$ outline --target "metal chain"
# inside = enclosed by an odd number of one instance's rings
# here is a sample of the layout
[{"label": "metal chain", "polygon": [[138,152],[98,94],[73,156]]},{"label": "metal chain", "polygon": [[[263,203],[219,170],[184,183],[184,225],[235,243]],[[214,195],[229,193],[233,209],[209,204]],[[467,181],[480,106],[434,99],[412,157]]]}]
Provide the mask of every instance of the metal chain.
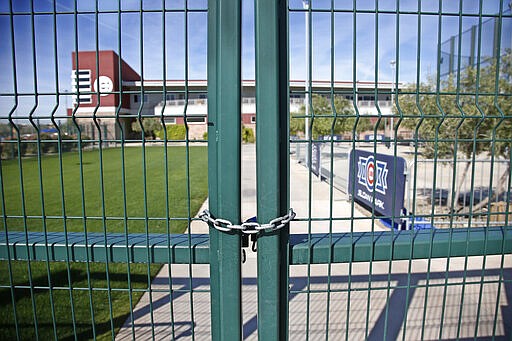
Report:
[{"label": "metal chain", "polygon": [[288,224],[296,215],[292,208],[290,208],[288,214],[281,217],[276,218],[272,220],[266,224],[260,224],[256,222],[245,222],[240,225],[232,224],[229,220],[218,218],[214,218],[209,211],[210,210],[205,210],[199,214],[199,218],[212,226],[216,229],[223,232],[228,232],[234,230],[238,230],[245,234],[255,234],[263,230],[268,231],[274,231],[280,229]]}]

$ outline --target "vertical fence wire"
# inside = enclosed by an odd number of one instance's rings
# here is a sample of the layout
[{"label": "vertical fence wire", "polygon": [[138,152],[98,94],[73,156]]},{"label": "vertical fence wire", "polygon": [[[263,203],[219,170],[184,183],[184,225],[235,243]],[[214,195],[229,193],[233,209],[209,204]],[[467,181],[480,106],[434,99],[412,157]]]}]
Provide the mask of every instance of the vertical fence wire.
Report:
[{"label": "vertical fence wire", "polygon": [[34,13],[34,2],[30,1],[31,13],[31,42],[33,69],[33,80],[35,97],[34,98],[34,105],[31,109],[28,115],[29,121],[36,131],[37,137],[37,162],[39,186],[39,194],[41,205],[41,217],[42,227],[44,234],[44,241],[46,248],[46,268],[48,284],[49,298],[54,339],[57,340],[57,329],[55,309],[53,289],[49,258],[47,227],[47,224],[43,180],[42,157],[41,148],[41,133],[39,125],[35,124],[33,116],[39,105],[38,81],[37,76],[38,66],[36,55],[36,46],[35,42],[36,32]]},{"label": "vertical fence wire", "polygon": [[[331,126],[331,135],[334,136],[335,132],[335,126],[338,118],[338,114],[335,105],[334,85],[335,73],[335,59],[334,38],[335,34],[334,15],[334,0],[332,0],[330,4],[330,75],[330,87],[331,107],[333,115],[333,118]],[[334,140],[332,137],[329,145],[330,151],[330,165],[329,208],[329,243],[332,244],[333,222],[333,216],[334,188],[333,184],[334,166],[333,153],[334,155]],[[329,338],[330,314],[331,303],[332,257],[330,253],[327,262],[328,269],[327,270],[327,294],[326,315],[325,338],[327,341]]]},{"label": "vertical fence wire", "polygon": [[[11,252],[9,249],[7,252],[8,259],[7,260],[7,268],[9,280],[10,292],[10,297],[12,306],[12,310],[14,321],[14,326],[17,340],[20,340],[20,335],[18,319],[18,315],[16,305],[14,282],[12,267],[13,267],[11,259]],[[2,220],[4,227],[5,239],[7,243],[9,240],[8,234],[7,219],[7,215],[6,210],[5,199],[4,180],[2,168],[2,159],[0,156],[0,194],[2,205]]]},{"label": "vertical fence wire", "polygon": [[[190,15],[188,10],[189,4],[188,0],[185,0],[184,17],[184,59],[185,99],[185,103],[183,115],[186,130],[185,133],[185,163],[186,167],[185,171],[186,177],[187,207],[188,226],[190,226],[192,217],[191,204],[190,160],[190,145],[189,141],[190,139],[188,122],[187,117],[187,111],[189,104],[189,15]],[[194,314],[194,294],[192,278],[193,272],[192,262],[189,262],[189,285],[190,289],[189,298],[190,314],[191,326],[195,325]],[[189,257],[192,261],[192,249],[191,230],[189,227],[187,237],[188,239]],[[193,327],[191,333],[192,340],[195,340],[195,332]]]},{"label": "vertical fence wire", "polygon": [[[478,330],[480,319],[482,303],[482,298],[484,289],[485,275],[485,271],[487,258],[488,236],[485,235],[484,249],[481,274],[480,278],[479,293],[477,308],[477,314],[475,324],[474,338],[478,337]],[[496,131],[503,122],[503,117],[498,107],[497,109],[500,115],[493,118],[498,119],[492,130],[491,154],[490,174],[494,174],[494,167],[496,144]],[[496,50],[501,51],[501,40],[502,34],[501,30],[502,26],[502,21],[503,1],[500,0],[498,18],[494,21],[497,28],[497,45]],[[489,176],[489,197],[492,197],[493,180],[493,176]],[[499,71],[500,63],[499,58],[496,61],[496,75],[495,79],[499,79]],[[495,94],[493,102],[496,103],[496,99],[499,89],[495,84]],[[487,215],[486,225],[490,226],[490,215]],[[487,207],[489,213],[491,210],[491,200],[489,200]],[[499,292],[501,288],[501,284],[499,282],[497,292]],[[481,14],[480,16],[480,26],[482,21]],[[479,46],[479,51],[481,50],[481,46]],[[483,200],[480,196],[480,202]],[[494,320],[494,325],[497,323]],[[493,330],[496,328],[493,325]],[[479,109],[482,113],[484,112],[480,109]]]},{"label": "vertical fence wire", "polygon": [[[126,192],[127,188],[126,181],[126,173],[125,146],[126,133],[125,128],[122,123],[120,117],[124,102],[123,87],[119,87],[119,103],[116,108],[115,115],[116,126],[118,127],[120,135],[121,180],[122,200],[123,224],[124,240],[127,246],[129,242],[129,227],[127,201],[127,196]],[[135,320],[133,311],[135,307],[133,297],[131,267],[130,261],[126,263],[128,298],[129,306],[129,316],[130,330],[132,339],[136,338],[135,329]],[[117,15],[117,25],[119,30],[121,31],[122,24],[121,5],[121,0],[119,0],[117,6],[118,6]],[[123,55],[121,34],[117,36],[117,48],[119,52],[119,60],[122,60]],[[123,74],[122,65],[119,61],[117,71],[119,74],[120,79],[123,79]],[[129,259],[130,255],[129,249],[126,247],[126,258]]]},{"label": "vertical fence wire", "polygon": [[[391,288],[392,260],[390,260],[388,264],[388,272],[386,290],[386,299],[384,325],[384,330],[385,332],[383,336],[385,341],[387,338],[387,334],[389,318],[389,307]],[[376,17],[375,39],[376,41],[376,61],[375,84],[378,84],[378,32],[379,28],[378,21],[379,12],[378,14],[379,5],[377,0],[376,0],[375,5],[377,10]],[[397,84],[399,68],[399,45],[396,43],[394,61],[395,59],[395,75],[391,75],[395,84]],[[396,172],[394,172],[392,186],[392,196],[396,196]],[[394,164],[392,168],[396,169],[397,147],[396,142],[393,147]],[[397,15],[397,20],[395,32],[395,41],[399,41],[399,21]],[[395,203],[393,200],[392,205],[392,209],[393,215],[391,219],[393,225],[394,224],[395,218]],[[397,133],[399,122],[397,122],[397,128],[390,126],[390,131],[393,130],[393,135],[397,137]],[[375,87],[375,98],[378,99],[378,87]],[[394,229],[392,229],[390,238],[394,240]],[[396,104],[397,110],[401,114],[400,108],[397,100]],[[378,101],[375,102],[377,111],[380,112],[380,109],[378,105]],[[389,249],[390,255],[392,254],[392,248]],[[399,8],[399,3],[397,0],[396,6]],[[395,98],[398,99],[398,98],[395,94]],[[396,89],[392,89],[393,92]],[[391,103],[392,106],[395,103]]]},{"label": "vertical fence wire", "polygon": [[[352,130],[352,149],[355,149],[356,145],[357,128],[359,123],[359,109],[357,105],[358,96],[357,91],[357,70],[356,66],[357,56],[357,21],[356,0],[353,0],[352,5],[353,9],[352,14],[352,91],[352,104],[356,117]],[[350,323],[350,308],[355,306],[351,304],[352,282],[352,278],[353,266],[352,259],[350,259],[348,268],[347,301],[345,328],[345,340],[350,337],[349,329]],[[353,218],[350,222],[350,248],[349,253],[353,253],[354,232],[355,228]],[[350,167],[352,172],[356,172],[355,153],[349,155],[352,162]],[[355,190],[355,182],[352,182],[352,184],[348,184],[350,193],[354,196]],[[355,212],[355,202],[352,200],[350,210],[350,216],[353,217]]]},{"label": "vertical fence wire", "polygon": [[[20,131],[11,116],[14,114],[14,107],[9,116],[10,121],[17,133],[18,147],[18,156],[19,178],[21,197],[21,211],[23,218],[23,225],[25,237],[27,244],[27,252],[29,252],[28,239],[28,230],[26,208],[26,204],[24,192],[24,184],[23,169],[21,157],[21,136]],[[38,320],[36,306],[34,287],[32,279],[32,266],[30,261],[27,262],[27,267],[29,279],[30,292],[33,316],[34,320],[34,329],[37,339],[39,338],[38,333]],[[14,24],[12,18],[11,20],[12,42],[13,52],[15,47],[14,32]],[[14,85],[15,99],[15,106],[18,106],[17,90],[16,85]],[[13,15],[13,3],[10,1],[10,14]],[[14,52],[13,53],[13,67],[16,63]],[[13,75],[14,80],[16,80],[16,75]],[[17,72],[13,69],[14,74]]]},{"label": "vertical fence wire", "polygon": [[[456,183],[457,175],[456,177],[457,165],[457,154],[459,130],[464,122],[465,118],[465,114],[460,105],[460,96],[461,74],[460,72],[461,68],[461,53],[458,54],[457,63],[458,67],[456,77],[456,98],[457,108],[461,115],[461,118],[455,129],[453,164],[452,183],[452,199],[450,205],[450,212],[453,213],[455,206]],[[443,290],[443,294],[441,315],[441,319],[444,318],[447,299],[447,295],[449,276],[450,257],[447,257],[446,270],[444,281],[445,286]],[[462,27],[463,23],[462,8],[462,1],[459,2],[458,41],[458,49],[460,52],[462,41]],[[450,220],[449,251],[451,251],[451,242],[453,239],[453,229],[452,220]],[[439,337],[442,337],[443,326],[441,324],[439,331]]]},{"label": "vertical fence wire", "polygon": [[[370,323],[372,291],[372,278],[374,266],[373,259],[374,250],[373,247],[370,251],[370,260],[368,270],[368,285],[366,288],[366,294],[365,325],[364,338],[367,340],[370,332]],[[376,194],[375,187],[373,187],[370,192],[372,202],[370,206],[371,212],[371,233],[370,235],[372,245],[374,241],[375,224],[376,224],[375,218],[376,212],[375,200]],[[374,83],[378,77],[378,40],[376,36],[373,40],[374,56],[374,63],[377,63],[374,67]],[[379,128],[383,119],[381,111],[376,107],[377,113],[376,112],[377,119],[373,128],[373,135],[376,136]],[[370,151],[373,155],[374,159],[376,159],[377,149],[377,143],[375,138]],[[373,13],[374,19],[373,25],[375,25],[375,34],[378,34],[378,13]],[[351,194],[355,197],[355,192]],[[373,4],[378,5],[377,1]],[[378,6],[374,9],[378,10]],[[353,33],[356,35],[357,31]],[[359,91],[358,93],[358,99],[359,97]]]},{"label": "vertical fence wire", "polygon": [[139,31],[139,37],[140,41],[139,46],[141,87],[140,85],[140,103],[137,114],[142,136],[141,134],[142,142],[142,164],[143,186],[144,223],[146,242],[147,270],[147,288],[150,319],[151,331],[151,335],[153,340],[155,339],[154,320],[153,294],[152,289],[152,282],[150,256],[151,258],[150,251],[148,209],[147,177],[146,133],[143,123],[142,112],[145,105],[145,91],[144,82],[145,78],[144,57],[144,21],[143,1],[141,1],[139,5],[139,20],[140,24]]},{"label": "vertical fence wire", "polygon": [[[417,33],[416,72],[416,84],[414,98],[416,108],[420,114],[420,118],[414,129],[414,164],[417,164],[418,160],[418,143],[419,131],[421,124],[424,119],[425,115],[420,102],[419,86],[421,77],[420,64],[421,66],[421,58],[422,44],[421,40],[422,30],[422,16],[418,12],[417,17],[418,24],[417,27]],[[415,193],[417,189],[418,168],[413,166],[414,173],[408,168],[408,174],[412,174],[413,187],[413,193]],[[412,211],[409,212],[412,221],[414,221],[417,213],[416,208],[416,196],[414,195],[412,199],[412,206],[408,208]],[[421,338],[423,341],[425,325],[422,321],[422,331]],[[419,10],[421,7],[421,1],[418,0],[417,5]],[[398,90],[396,90],[396,103],[398,103]],[[423,318],[425,318],[426,312],[425,308],[424,311]],[[424,296],[428,296],[427,291]]]},{"label": "vertical fence wire", "polygon": [[310,170],[308,173],[308,211],[307,215],[308,223],[308,262],[307,266],[306,307],[306,340],[309,340],[310,332],[311,288],[311,265],[310,261],[311,255],[311,245],[312,224],[313,188],[312,184],[313,180],[313,173],[311,168],[313,159],[312,155],[313,147],[313,127],[315,123],[315,108],[313,107],[312,88],[312,40],[312,17],[313,19],[312,3],[308,1],[307,11],[308,21],[309,25],[305,28],[306,32],[306,38],[308,42],[306,46],[308,50],[306,54],[306,63],[310,66],[306,69],[308,74],[306,79],[308,96],[306,97],[309,102],[304,104],[309,107],[309,114],[310,118],[306,116],[305,128],[309,132],[305,135],[308,137],[307,146],[307,165],[309,165]]},{"label": "vertical fence wire", "polygon": [[76,340],[77,330],[77,324],[75,310],[75,306],[73,294],[73,285],[72,280],[69,247],[67,216],[65,195],[63,159],[63,150],[62,129],[60,123],[56,122],[55,115],[60,105],[60,97],[61,95],[59,77],[58,43],[57,34],[57,11],[56,4],[54,1],[52,11],[53,9],[53,47],[55,71],[55,87],[56,91],[55,98],[55,104],[51,113],[51,120],[58,134],[58,152],[59,174],[59,184],[61,195],[60,201],[61,201],[63,231],[65,236],[66,254],[66,266],[67,278],[69,289],[69,296],[71,311],[71,317],[73,329],[73,333]]},{"label": "vertical fence wire", "polygon": [[[493,140],[496,139],[497,128],[504,123],[505,119],[504,113],[498,101],[500,74],[500,68],[501,62],[498,57],[496,64],[496,74],[494,84],[494,90],[495,94],[493,104],[499,113],[500,119],[498,123],[493,130]],[[498,287],[496,295],[496,299],[499,303],[503,286],[504,262],[505,256],[503,253],[500,260],[501,269],[500,270],[498,280]],[[498,20],[499,28],[498,30],[500,38],[502,34],[503,22],[503,8],[504,4],[502,0],[500,0],[499,16]],[[498,305],[496,305],[494,315],[493,317],[494,321],[492,329],[492,335],[496,335],[497,322],[498,318]],[[496,148],[495,142],[493,141],[492,149],[493,161]],[[511,188],[512,176],[509,175],[508,184],[508,188]],[[505,225],[509,225],[509,215],[505,215]],[[507,212],[509,211],[510,199],[510,194],[507,203]],[[501,47],[501,38],[498,41],[498,46]],[[488,210],[491,205],[491,199],[488,205]],[[492,185],[492,176],[490,179],[490,185]],[[502,246],[506,243],[503,241]],[[482,276],[485,274],[482,271]],[[512,147],[510,151],[512,154]],[[483,283],[483,278],[481,280]]]},{"label": "vertical fence wire", "polygon": [[[475,161],[477,151],[478,129],[485,119],[485,115],[479,104],[480,88],[481,57],[482,31],[482,18],[483,2],[479,1],[478,18],[478,32],[477,49],[476,78],[474,93],[474,104],[480,117],[473,130],[472,143],[472,157],[471,164],[470,193],[474,193]],[[464,274],[462,283],[460,304],[459,309],[458,324],[456,337],[459,338],[461,330],[463,311],[465,300],[465,293],[467,288],[466,284],[467,278],[469,238],[467,238],[465,259],[464,264]],[[474,199],[472,194],[470,200],[468,222],[468,226],[470,226],[473,218],[473,207]],[[484,257],[482,267],[483,269],[485,266],[485,257],[486,249],[483,250]],[[479,312],[477,312],[477,317],[475,322],[478,323],[479,317]],[[476,324],[475,329],[475,336],[478,330]],[[476,120],[476,117],[471,117],[470,119]],[[484,246],[488,246],[486,242]]]},{"label": "vertical fence wire", "polygon": [[[163,91],[162,98],[163,104],[160,113],[160,122],[163,128],[164,145],[164,174],[169,174],[168,136],[167,132],[167,128],[164,116],[167,103],[167,95],[168,91],[167,86],[167,45],[162,50],[162,61]],[[173,283],[171,257],[171,231],[170,220],[166,219],[166,239],[168,250],[167,256],[168,264],[168,274],[167,278],[169,285],[168,296],[169,294],[169,318],[171,326],[171,338],[175,339],[176,336],[175,331],[175,325],[173,291]],[[166,217],[170,217],[169,177],[165,176],[164,184],[165,188],[165,211]],[[162,40],[166,42],[166,24],[167,20],[165,11],[162,11]],[[165,8],[165,0],[162,0],[162,8]]]},{"label": "vertical fence wire", "polygon": [[[107,284],[107,294],[109,314],[110,332],[111,338],[115,339],[115,330],[112,297],[112,292],[110,276],[110,266],[108,258],[107,229],[105,190],[104,163],[103,154],[103,149],[101,129],[100,123],[98,122],[97,113],[102,103],[101,100],[99,75],[101,74],[99,58],[99,4],[97,0],[95,2],[95,16],[94,20],[95,40],[95,66],[97,78],[95,82],[97,102],[92,114],[93,123],[98,131],[98,146],[99,168],[99,182],[101,201],[101,212],[103,233],[104,237],[105,260],[105,272]],[[77,66],[77,73],[78,71],[78,64]]]},{"label": "vertical fence wire", "polygon": [[[85,244],[88,245],[87,222],[85,195],[84,169],[82,139],[82,130],[78,124],[76,116],[80,105],[80,93],[77,89],[76,98],[77,105],[72,109],[72,116],[73,122],[77,131],[77,142],[79,163],[81,206],[83,229]],[[86,251],[86,271],[89,307],[91,318],[90,324],[93,338],[96,339],[96,325],[93,298],[93,293],[91,275],[90,255]],[[78,5],[75,1],[73,11],[73,24],[75,60],[75,70],[72,71],[78,82],[79,70],[79,46],[78,39],[79,35],[78,16]]]},{"label": "vertical fence wire", "polygon": [[[502,294],[503,287],[506,283],[504,276],[505,268],[505,253],[503,253],[500,258],[500,268],[498,280],[498,287],[496,297],[497,302],[499,302]],[[498,304],[496,304],[495,310],[493,318],[494,322],[493,321],[492,335],[495,336],[496,334],[497,324],[499,311]],[[512,172],[509,172],[508,183],[508,188],[512,188]],[[504,238],[501,244],[504,248],[506,243],[505,239],[508,235],[509,231],[506,230],[504,233]],[[505,217],[505,223],[506,225],[510,224],[509,216],[508,213]],[[509,212],[510,206],[510,199],[507,204],[506,212]],[[512,147],[509,151],[509,156],[512,160]],[[501,114],[503,114],[500,108],[495,101],[495,104]],[[496,82],[496,87],[497,89],[499,80],[497,75]],[[512,168],[508,169],[512,170]],[[503,3],[500,4],[503,5]]]}]

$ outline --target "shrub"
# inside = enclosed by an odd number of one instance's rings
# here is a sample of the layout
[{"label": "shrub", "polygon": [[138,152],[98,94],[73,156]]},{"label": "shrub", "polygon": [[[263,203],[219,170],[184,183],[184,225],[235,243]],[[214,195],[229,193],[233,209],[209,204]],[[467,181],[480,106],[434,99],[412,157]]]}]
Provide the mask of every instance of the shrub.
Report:
[{"label": "shrub", "polygon": [[255,138],[253,130],[244,126],[242,126],[242,141],[245,143],[253,143],[255,142]]},{"label": "shrub", "polygon": [[[55,153],[59,153],[58,140],[58,136],[53,134],[43,133],[40,134],[41,148],[41,154]],[[18,142],[16,138],[12,139],[4,139],[4,142],[0,143],[0,154],[2,159],[9,159],[18,157]],[[21,147],[20,152],[22,156],[32,156],[37,155],[38,147],[37,135],[36,134],[22,138],[20,145]],[[78,144],[76,141],[77,136],[73,135],[65,135],[61,135],[62,145],[62,152],[67,152],[77,150]],[[91,143],[83,141],[91,138],[86,135],[82,135],[82,147],[86,146]]]},{"label": "shrub", "polygon": [[[81,146],[82,148],[88,146],[92,144],[93,142],[89,141],[91,140],[91,138],[90,136],[85,134],[81,134]],[[78,140],[78,137],[77,138]],[[78,146],[78,143],[77,144]]]},{"label": "shrub", "polygon": [[[3,159],[7,159],[16,158],[18,155],[18,144],[16,139],[4,139],[4,142],[0,143],[0,150],[1,158]],[[21,144],[21,150],[22,156],[25,152],[26,146],[25,144]]]},{"label": "shrub", "polygon": [[32,155],[37,155],[37,141],[35,140],[29,139],[31,140],[24,141],[23,140],[22,145],[26,145],[24,153],[22,151],[22,156],[25,155],[29,155],[34,156]]},{"label": "shrub", "polygon": [[[153,140],[157,135],[157,131],[162,130],[162,126],[159,118],[155,118],[147,117],[142,119],[142,123],[145,133],[147,137],[151,137]],[[142,132],[142,130],[139,121],[135,120],[137,121],[132,122],[131,126],[133,131],[136,132]]]},{"label": "shrub", "polygon": [[203,133],[203,140],[208,140],[208,132],[204,132],[206,133]]},{"label": "shrub", "polygon": [[[167,140],[184,140],[186,137],[186,129],[185,125],[168,125],[167,127],[166,125],[167,136]],[[165,138],[164,133],[164,129],[157,131],[155,135],[159,138],[163,140]]]},{"label": "shrub", "polygon": [[66,142],[66,140],[75,140],[76,138],[76,136],[70,135],[63,135],[61,136],[62,144],[62,152],[67,152],[72,151],[77,149],[77,143],[76,141],[70,142]]},{"label": "shrub", "polygon": [[42,154],[53,153],[59,152],[58,151],[58,144],[57,137],[52,134],[45,133],[41,133],[40,135],[41,145],[41,150]]}]

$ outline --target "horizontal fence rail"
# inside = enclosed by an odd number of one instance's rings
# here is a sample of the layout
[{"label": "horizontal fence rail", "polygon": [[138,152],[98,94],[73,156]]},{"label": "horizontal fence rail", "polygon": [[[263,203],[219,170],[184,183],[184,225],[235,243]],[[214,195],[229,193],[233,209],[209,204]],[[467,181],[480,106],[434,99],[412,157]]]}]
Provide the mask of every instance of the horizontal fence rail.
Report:
[{"label": "horizontal fence rail", "polygon": [[[86,234],[69,232],[65,237],[62,233],[54,232],[45,233],[29,232],[27,236],[21,232],[9,232],[8,239],[4,236],[0,237],[0,259],[6,260],[63,261],[82,262],[143,263],[166,264],[209,264],[209,242],[208,235],[191,235],[190,239],[186,234],[172,236],[171,241],[166,234],[130,234],[127,242],[124,234],[116,233],[108,233],[106,241],[103,233],[90,233]],[[150,252],[149,260],[147,256],[148,243]]]},{"label": "horizontal fence rail", "polygon": [[[483,250],[486,255],[496,255],[512,252],[512,235],[509,228],[500,228],[495,227],[487,229],[477,228],[470,229],[425,231],[400,231],[393,234],[385,231],[372,233],[371,232],[326,234],[313,234],[310,241],[307,234],[293,234],[290,239],[290,265],[307,264],[310,256],[309,263],[320,264],[326,263],[330,256],[333,263],[403,260],[408,260],[412,251],[412,259],[443,258],[481,255]],[[61,233],[38,233],[32,232],[28,234],[28,244],[24,233],[10,232],[7,243],[4,235],[0,239],[0,259],[5,260],[64,261],[83,262],[144,263],[148,262],[146,252],[146,236],[142,234],[131,234],[128,245],[123,234],[109,234],[105,243],[104,234],[90,233],[86,239],[82,233],[68,233],[67,242]],[[177,235],[172,238],[170,247],[167,243],[167,236],[162,234],[149,234],[150,256],[149,262],[157,264],[209,264],[209,235],[192,235],[190,245],[186,235]],[[192,254],[188,251],[192,247]]]},{"label": "horizontal fence rail", "polygon": [[512,236],[510,232],[511,228],[498,228],[494,227],[486,229],[479,228],[450,230],[437,230],[433,232],[422,230],[417,231],[411,230],[397,232],[393,234],[386,231],[378,232],[365,232],[322,234],[313,234],[308,238],[307,234],[293,234],[290,241],[291,247],[290,263],[294,265],[307,264],[323,264],[329,261],[333,263],[367,262],[372,261],[394,261],[401,260],[476,256],[484,254],[489,255],[499,255],[512,252]]}]

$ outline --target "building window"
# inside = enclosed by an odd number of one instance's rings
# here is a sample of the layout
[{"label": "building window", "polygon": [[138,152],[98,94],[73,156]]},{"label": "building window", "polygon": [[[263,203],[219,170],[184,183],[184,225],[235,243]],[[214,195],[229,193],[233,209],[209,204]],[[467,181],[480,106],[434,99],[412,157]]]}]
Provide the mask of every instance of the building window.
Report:
[{"label": "building window", "polygon": [[251,123],[256,123],[256,116],[251,116]]},{"label": "building window", "polygon": [[85,104],[92,103],[91,84],[91,70],[78,69],[80,70],[72,70],[71,78],[72,80],[72,99],[73,105],[81,104]]},{"label": "building window", "polygon": [[367,95],[361,96],[362,95],[358,96],[358,101],[374,101],[375,97],[372,95]]},{"label": "building window", "polygon": [[[139,103],[141,98],[141,95],[134,95],[134,103]],[[143,97],[143,103],[147,103],[148,101],[148,95],[145,94]]]},{"label": "building window", "polygon": [[174,117],[165,117],[164,119],[165,123],[172,124],[176,124],[176,118]]},{"label": "building window", "polygon": [[192,123],[196,124],[201,123],[205,123],[205,117],[198,117],[190,116],[186,118],[187,123]]}]

